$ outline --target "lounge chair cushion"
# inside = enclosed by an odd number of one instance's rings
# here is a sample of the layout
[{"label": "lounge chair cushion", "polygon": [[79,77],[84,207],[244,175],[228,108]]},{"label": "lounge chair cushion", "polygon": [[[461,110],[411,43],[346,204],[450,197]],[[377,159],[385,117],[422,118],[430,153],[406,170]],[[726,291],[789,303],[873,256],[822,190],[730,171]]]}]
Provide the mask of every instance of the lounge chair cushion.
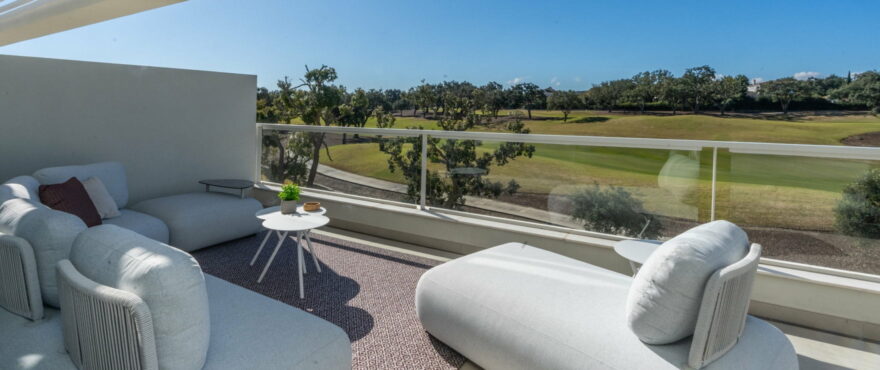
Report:
[{"label": "lounge chair cushion", "polygon": [[211,341],[205,369],[334,369],[347,370],[351,369],[352,354],[350,341],[347,334],[339,327],[312,314],[209,275],[205,275],[209,298],[212,324]]},{"label": "lounge chair cushion", "polygon": [[5,232],[22,238],[28,241],[33,249],[40,289],[44,304],[54,307],[59,307],[55,266],[59,261],[67,258],[72,243],[79,233],[86,230],[86,226],[80,218],[71,214],[50,209],[44,205],[25,199],[18,198],[8,200],[0,205],[0,232]]},{"label": "lounge chair cushion", "polygon": [[40,202],[37,194],[40,183],[34,178],[30,176],[18,176],[7,181],[0,186],[0,203],[13,198],[20,198]]},{"label": "lounge chair cushion", "polygon": [[152,216],[127,209],[120,209],[120,216],[103,220],[104,224],[110,224],[122,227],[136,232],[140,234],[162,243],[169,243],[169,231],[164,222]]},{"label": "lounge chair cushion", "polygon": [[119,208],[124,208],[127,204],[129,197],[127,179],[123,165],[118,162],[103,162],[91,164],[55,167],[45,168],[37,171],[32,175],[42,184],[53,184],[62,183],[72,177],[76,177],[79,181],[84,181],[91,177],[96,177],[101,180]]},{"label": "lounge chair cushion", "polygon": [[[417,313],[425,329],[432,335],[485,369],[673,369],[686,368],[690,346],[690,337],[669,345],[650,345],[641,341],[627,326],[625,308],[631,277],[520,243],[508,243],[449,261],[426,272],[419,281],[416,294]],[[732,350],[708,365],[705,369],[797,369],[797,357],[791,344],[782,332],[764,321],[748,317],[742,338]]]},{"label": "lounge chair cushion", "polygon": [[690,336],[694,332],[706,282],[715,271],[742,259],[748,253],[749,243],[746,233],[734,224],[726,221],[714,221],[693,228],[662,244],[648,259],[636,275],[630,288],[626,306],[626,317],[632,331],[644,342],[650,344],[669,344]]},{"label": "lounge chair cushion", "polygon": [[261,230],[260,220],[255,217],[255,213],[263,208],[260,202],[252,198],[243,199],[233,195],[210,192],[193,192],[151,199],[135,204],[129,208],[153,216],[161,220],[168,226],[170,234],[169,244],[186,251],[191,251],[238,238],[254,234]]},{"label": "lounge chair cushion", "polygon": [[210,341],[209,309],[204,277],[199,265],[189,254],[115,225],[100,225],[82,232],[71,247],[70,261],[81,274],[97,283],[133,293],[145,301],[151,312],[159,367],[163,369],[201,369],[205,362]]}]

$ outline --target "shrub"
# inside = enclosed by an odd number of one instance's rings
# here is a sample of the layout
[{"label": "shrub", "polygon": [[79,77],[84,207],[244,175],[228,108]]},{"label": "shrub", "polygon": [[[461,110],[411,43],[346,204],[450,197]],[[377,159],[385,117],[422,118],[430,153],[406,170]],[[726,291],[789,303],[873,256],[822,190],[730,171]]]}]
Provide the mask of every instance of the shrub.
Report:
[{"label": "shrub", "polygon": [[287,184],[282,186],[282,191],[278,193],[278,198],[284,201],[295,201],[299,200],[300,192],[301,190],[299,186],[295,184]]},{"label": "shrub", "polygon": [[593,186],[581,190],[572,195],[573,205],[572,217],[576,220],[583,222],[585,230],[642,238],[655,238],[659,237],[663,227],[654,216],[645,212],[641,201],[635,198],[627,191],[620,187],[610,186],[602,190],[597,183]]},{"label": "shrub", "polygon": [[835,209],[836,217],[836,227],[843,234],[858,237],[880,239],[880,169],[872,169],[844,189],[842,197]]}]

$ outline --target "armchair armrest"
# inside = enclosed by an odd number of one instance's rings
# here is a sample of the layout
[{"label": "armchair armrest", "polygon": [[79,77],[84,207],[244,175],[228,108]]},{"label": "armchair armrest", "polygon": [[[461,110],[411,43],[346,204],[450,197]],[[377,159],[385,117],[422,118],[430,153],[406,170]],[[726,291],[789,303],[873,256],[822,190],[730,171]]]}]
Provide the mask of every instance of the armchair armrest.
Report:
[{"label": "armchair armrest", "polygon": [[40,291],[36,264],[33,250],[31,246],[25,239],[7,234],[0,234],[0,306],[11,312],[33,320],[40,320],[43,316],[43,304]]},{"label": "armchair armrest", "polygon": [[68,259],[58,262],[57,272],[61,310],[64,345],[72,360],[81,369],[139,369],[150,370],[159,369],[151,313],[146,303],[135,294],[96,283],[78,272]]}]

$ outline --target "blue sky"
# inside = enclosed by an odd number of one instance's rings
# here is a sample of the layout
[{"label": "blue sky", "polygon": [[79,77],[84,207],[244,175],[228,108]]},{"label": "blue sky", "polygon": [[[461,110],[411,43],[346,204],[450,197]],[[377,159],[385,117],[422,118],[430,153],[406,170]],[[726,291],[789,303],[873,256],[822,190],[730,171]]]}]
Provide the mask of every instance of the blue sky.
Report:
[{"label": "blue sky", "polygon": [[477,83],[527,81],[543,86],[581,90],[603,80],[628,77],[640,71],[664,68],[678,75],[687,67],[709,64],[723,74],[745,74],[751,78],[771,79],[800,73],[841,74],[880,68],[880,1],[733,1],[510,1],[417,1],[190,0],[183,3],[0,48],[0,54],[8,54],[256,74],[259,85],[273,87],[279,78],[301,76],[307,63],[311,68],[324,64],[336,67],[341,83],[349,87],[406,88],[425,81],[465,80]]}]

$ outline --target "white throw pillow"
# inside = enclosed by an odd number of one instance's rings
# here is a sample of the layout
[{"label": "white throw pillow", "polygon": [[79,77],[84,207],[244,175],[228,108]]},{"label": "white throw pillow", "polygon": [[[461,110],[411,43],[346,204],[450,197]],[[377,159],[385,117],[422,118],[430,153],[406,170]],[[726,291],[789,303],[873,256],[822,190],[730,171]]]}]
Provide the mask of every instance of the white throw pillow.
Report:
[{"label": "white throw pillow", "polygon": [[106,219],[120,216],[117,204],[109,193],[102,181],[96,177],[90,177],[82,182],[85,189],[102,219]]},{"label": "white throw pillow", "polygon": [[627,321],[632,331],[644,342],[650,344],[669,344],[690,336],[694,331],[706,283],[709,277],[717,270],[741,260],[748,252],[749,243],[746,233],[734,224],[727,221],[714,221],[691,229],[662,244],[648,259],[636,275],[630,288],[626,308]]}]

